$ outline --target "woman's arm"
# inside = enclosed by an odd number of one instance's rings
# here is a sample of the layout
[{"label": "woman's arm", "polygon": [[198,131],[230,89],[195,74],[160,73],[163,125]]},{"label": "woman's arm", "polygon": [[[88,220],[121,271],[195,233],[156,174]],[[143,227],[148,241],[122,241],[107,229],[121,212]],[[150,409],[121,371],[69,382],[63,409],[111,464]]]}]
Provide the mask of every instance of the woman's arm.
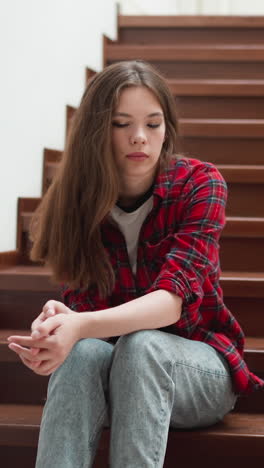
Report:
[{"label": "woman's arm", "polygon": [[[100,338],[104,336],[114,336],[127,334],[139,330],[160,328],[176,322],[181,317],[182,299],[170,292],[163,290],[157,290],[122,305],[101,311],[77,313],[58,313],[54,310],[52,315],[36,327],[30,336],[9,336],[9,348],[18,354],[25,365],[40,375],[49,375],[57,369],[65,360],[75,343],[83,338]],[[53,300],[53,308],[60,307],[61,303]]]},{"label": "woman's arm", "polygon": [[131,301],[109,309],[93,312],[86,312],[78,314],[78,318],[80,330],[80,339],[90,337],[118,336],[130,333],[138,330],[149,329],[155,329],[167,326],[177,322],[181,315],[182,303],[182,299],[173,293],[163,290],[157,290]]}]

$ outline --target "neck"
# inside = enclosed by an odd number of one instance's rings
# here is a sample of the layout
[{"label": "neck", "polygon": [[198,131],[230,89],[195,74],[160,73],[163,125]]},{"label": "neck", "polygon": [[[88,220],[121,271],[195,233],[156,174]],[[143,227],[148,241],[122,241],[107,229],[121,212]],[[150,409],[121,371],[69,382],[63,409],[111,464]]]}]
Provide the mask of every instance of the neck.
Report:
[{"label": "neck", "polygon": [[142,196],[146,193],[153,183],[154,178],[152,173],[151,177],[148,176],[143,179],[133,178],[128,177],[122,180],[119,198],[119,201],[122,206],[127,207],[132,205]]}]

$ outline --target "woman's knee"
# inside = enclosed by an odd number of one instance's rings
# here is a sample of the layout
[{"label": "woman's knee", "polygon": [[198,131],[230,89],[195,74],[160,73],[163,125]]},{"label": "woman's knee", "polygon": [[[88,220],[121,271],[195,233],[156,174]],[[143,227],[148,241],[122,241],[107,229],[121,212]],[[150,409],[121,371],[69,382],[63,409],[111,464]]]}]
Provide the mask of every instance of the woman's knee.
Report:
[{"label": "woman's knee", "polygon": [[98,373],[104,372],[110,366],[112,355],[113,346],[110,344],[102,340],[89,338],[78,341],[74,346],[63,364],[57,369],[53,375],[58,376],[62,379],[73,380],[79,379],[81,377],[94,376]]},{"label": "woman's knee", "polygon": [[113,354],[112,372],[121,372],[122,370],[125,372],[131,372],[131,370],[136,369],[139,373],[141,369],[144,373],[148,369],[154,369],[154,363],[162,362],[165,367],[167,361],[169,364],[169,356],[162,352],[164,348],[162,341],[162,332],[158,330],[140,330],[120,337],[115,346]]}]

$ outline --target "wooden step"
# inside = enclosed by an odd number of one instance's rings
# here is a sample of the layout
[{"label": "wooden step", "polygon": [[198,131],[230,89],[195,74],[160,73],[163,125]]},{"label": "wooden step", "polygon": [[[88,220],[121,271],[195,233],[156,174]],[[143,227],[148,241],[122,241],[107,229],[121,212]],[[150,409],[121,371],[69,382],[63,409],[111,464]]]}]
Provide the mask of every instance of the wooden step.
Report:
[{"label": "wooden step", "polygon": [[[239,118],[256,119],[264,117],[263,103],[264,101],[264,80],[236,80],[184,79],[168,79],[167,81],[171,91],[175,98],[176,110],[178,118]],[[91,77],[90,73],[88,73],[87,83]],[[74,112],[73,107],[70,112]],[[97,73],[93,72],[93,76]]]},{"label": "wooden step", "polygon": [[179,134],[179,136],[188,137],[205,137],[210,138],[214,137],[231,138],[261,138],[264,134],[264,119],[220,119],[184,118],[180,118],[177,125]]},{"label": "wooden step", "polygon": [[[222,164],[218,164],[217,167],[223,176],[227,183],[234,183],[263,184],[264,182],[264,165],[256,165]],[[58,162],[52,162],[46,161],[47,168],[50,172],[50,183],[58,168]]]},{"label": "wooden step", "polygon": [[134,44],[126,44],[116,43],[109,41],[106,45],[106,53],[107,57],[110,62],[116,61],[141,59],[150,61],[195,62],[222,62],[226,63],[231,62],[264,62],[264,44],[229,44],[193,44],[189,45],[175,44],[157,44],[153,45],[147,44],[142,45]]},{"label": "wooden step", "polygon": [[231,270],[253,272],[264,272],[264,267],[263,263],[264,255],[264,218],[253,218],[231,217],[226,217],[226,225],[222,233],[220,240],[220,256],[221,266],[223,270]]},{"label": "wooden step", "polygon": [[[0,310],[2,327],[7,328],[18,328],[23,327],[27,328],[31,323],[47,300],[51,299],[60,300],[60,290],[50,282],[50,270],[45,267],[41,267],[22,265],[18,265],[0,270]],[[225,302],[227,306],[237,318],[242,325],[248,335],[257,336],[264,335],[264,324],[262,318],[263,310],[264,288],[264,272],[222,271],[220,281],[223,291]],[[258,329],[255,330],[255,323],[258,323]]]},{"label": "wooden step", "polygon": [[[216,79],[227,80],[259,80],[263,79],[264,73],[264,63],[260,61],[253,62],[235,61],[224,62],[219,60],[212,61],[187,61],[173,60],[173,56],[170,60],[165,60],[165,56],[163,59],[154,59],[146,58],[146,61],[150,62],[160,73],[168,79],[208,79],[212,80]],[[105,65],[110,65],[111,63],[115,63],[119,60],[109,60],[106,52],[106,58]],[[127,57],[128,60],[131,57]],[[138,60],[140,57],[136,57]]]},{"label": "wooden step", "polygon": [[252,238],[256,239],[259,238],[264,239],[264,218],[256,218],[250,217],[252,218],[236,217],[226,217],[226,225],[223,231],[222,236],[225,238]]},{"label": "wooden step", "polygon": [[97,73],[95,70],[88,67],[87,67],[85,71],[85,83],[86,87],[89,82]]},{"label": "wooden step", "polygon": [[44,266],[26,265],[17,265],[0,270],[0,291],[44,291],[48,291],[51,293],[58,291],[58,287],[53,285],[50,280],[51,273],[49,268]]},{"label": "wooden step", "polygon": [[43,167],[42,188],[42,195],[44,195],[47,190],[48,189],[55,174],[62,157],[63,152],[61,151],[46,148],[44,149],[43,160]]},{"label": "wooden step", "polygon": [[[246,337],[245,344],[245,360],[253,372],[264,374],[264,338],[260,337]],[[12,335],[29,335],[31,330],[15,329],[0,329],[0,362],[20,363],[20,360],[17,354],[12,351],[8,348],[8,343],[7,338]]]},{"label": "wooden step", "polygon": [[118,27],[123,28],[132,27],[137,29],[141,27],[147,30],[154,27],[157,28],[175,29],[179,28],[181,30],[190,28],[194,28],[198,30],[208,29],[212,28],[218,30],[223,29],[225,34],[227,28],[231,28],[233,34],[238,29],[243,28],[245,31],[253,29],[260,33],[264,31],[260,31],[264,26],[264,16],[228,16],[222,15],[218,16],[210,15],[147,15],[124,15],[120,14],[118,18]]},{"label": "wooden step", "polygon": [[260,298],[264,296],[264,272],[256,272],[258,273],[249,272],[223,271],[222,271],[220,279],[221,280],[221,284],[224,290],[224,297],[239,297],[248,298],[246,297],[254,298],[258,297]]},{"label": "wooden step", "polygon": [[227,216],[242,216],[247,219],[254,218],[258,218],[262,219],[264,215],[264,165],[217,165],[218,170],[220,171],[227,183],[228,189],[228,197],[226,210]]},{"label": "wooden step", "polygon": [[139,45],[137,44],[120,44],[109,40],[104,42],[104,63],[107,65],[124,60],[131,60],[142,59],[148,61],[153,65],[164,75],[169,79],[175,78],[181,79],[263,79],[264,73],[264,44],[241,44],[237,45],[221,44],[198,44],[192,45],[150,44]]},{"label": "wooden step", "polygon": [[[202,457],[205,468],[212,466],[212,461],[216,468],[222,467],[231,468],[235,466],[245,467],[244,461],[253,463],[257,461],[260,466],[264,459],[263,447],[264,437],[263,414],[244,414],[230,413],[219,423],[211,427],[193,430],[178,430],[170,429],[169,434],[164,468],[175,468],[175,447],[177,447],[177,463],[188,468],[194,466],[195,459]],[[12,457],[11,452],[16,447],[37,448],[39,428],[43,407],[35,405],[0,405],[0,455],[3,463],[7,456]],[[110,428],[105,428],[102,433],[95,461],[94,468],[101,468],[108,465],[110,434]],[[36,451],[27,462],[27,468],[34,467]],[[219,452],[219,444],[221,448],[221,453],[216,458],[214,454]]]},{"label": "wooden step", "polygon": [[[256,177],[259,183],[238,183],[239,177],[234,176],[236,182],[232,184],[232,175],[230,170],[228,176],[228,197],[226,215],[227,213],[227,222],[221,238],[221,244],[223,247],[220,252],[221,258],[223,259],[227,258],[227,262],[223,260],[223,269],[232,270],[263,271],[263,266],[261,261],[263,246],[264,190],[264,184],[259,182],[263,179],[263,171],[261,169]],[[29,259],[29,254],[32,244],[29,238],[29,231],[33,212],[24,210],[19,213],[19,225],[18,234],[20,234],[20,239],[18,238],[17,243],[24,264],[34,264]],[[259,210],[263,216],[255,217],[245,217],[229,216],[231,213],[236,215],[240,214],[249,209],[254,204],[256,199],[258,200]],[[248,259],[241,263],[239,252],[240,248],[246,248],[248,252]],[[240,174],[241,180],[246,180],[246,175]],[[252,174],[248,174],[248,179],[252,178],[254,174],[254,169]],[[253,245],[250,238],[255,238],[256,242]],[[225,252],[229,252],[231,248],[232,256],[228,253],[226,258]],[[35,199],[37,205],[41,199]],[[235,240],[236,237],[241,237],[240,241]],[[259,251],[254,256],[254,249]],[[242,235],[237,235],[240,230]],[[238,259],[239,263],[235,263]]]},{"label": "wooden step", "polygon": [[[209,161],[217,165],[220,164],[229,165],[227,164],[244,165],[250,164],[255,165],[263,165],[264,159],[264,137],[260,138],[245,138],[225,137],[218,135],[220,136],[208,137],[205,136],[189,137],[178,136],[177,141],[177,150],[178,154],[183,154],[189,157],[200,159],[204,161]],[[248,213],[248,216],[260,216],[252,212],[253,213]],[[251,207],[254,211],[254,206]]]},{"label": "wooden step", "polygon": [[264,184],[264,165],[232,165],[234,164],[226,165],[222,164],[222,165],[218,164],[217,167],[223,176],[226,182],[230,184],[232,183],[241,184],[239,183],[256,184]]},{"label": "wooden step", "polygon": [[[228,192],[227,215],[234,216],[239,215],[247,217],[264,215],[264,211],[262,207],[264,204],[264,165],[231,165],[218,164],[217,167],[222,174],[228,185]],[[45,170],[46,179],[42,186],[48,187],[56,173],[59,164],[55,162],[47,162]],[[29,225],[31,214],[28,219],[26,219],[29,215],[24,212],[25,218],[23,222],[23,226]],[[258,204],[255,203],[256,200],[260,200]],[[257,210],[257,214],[255,214],[255,210]]]},{"label": "wooden step", "polygon": [[[33,321],[40,313],[44,304],[51,299],[61,301],[61,296],[59,291],[54,291],[6,290],[2,290],[0,300],[1,328],[14,329],[19,327],[25,329],[29,329]],[[250,336],[264,336],[263,294],[258,297],[244,297],[245,294],[249,294],[252,287],[253,291],[256,287],[255,283],[250,283],[246,286],[244,291],[239,294],[235,290],[236,286],[236,281],[230,278],[230,290],[233,285],[232,295],[224,295],[224,302],[228,308],[238,320],[246,334]],[[229,286],[225,284],[224,291],[229,288]],[[244,272],[239,272],[240,276]],[[221,283],[223,287],[223,279]],[[19,303],[19,309],[17,306]]]},{"label": "wooden step", "polygon": [[0,304],[1,328],[29,328],[33,320],[38,316],[46,302],[51,299],[61,301],[60,287],[52,283],[50,279],[51,275],[49,269],[42,266],[28,265],[16,265],[0,269]]},{"label": "wooden step", "polygon": [[229,79],[182,79],[172,78],[167,80],[169,86],[171,91],[175,97],[205,97],[236,97],[242,98],[249,97],[260,97],[264,96],[264,80],[262,79],[255,80]]},{"label": "wooden step", "polygon": [[17,242],[16,247],[20,254],[22,263],[32,263],[29,259],[28,254],[32,246],[32,243],[30,239],[28,234],[33,212],[36,210],[42,198],[31,197],[33,198],[25,197],[26,198],[18,197],[17,220]]},{"label": "wooden step", "polygon": [[175,106],[176,114],[178,119],[256,119],[263,119],[264,115],[263,105],[264,103],[264,97],[260,96],[253,97],[227,96],[214,96],[206,94],[202,96],[189,95],[191,96],[175,96]]},{"label": "wooden step", "polygon": [[[14,330],[8,330],[2,329],[0,332],[0,373],[3,384],[0,388],[0,402],[8,404],[12,403],[21,404],[43,404],[46,397],[47,388],[49,377],[39,376],[22,364],[17,354],[10,350],[8,347],[7,337],[13,335],[29,335],[29,331],[20,329]],[[245,359],[251,371],[263,378],[264,376],[264,337],[246,337],[245,355]],[[264,399],[261,391],[262,397],[256,393],[240,399],[235,410],[237,411],[260,412],[264,412]],[[16,391],[19,382],[19,392]]]},{"label": "wooden step", "polygon": [[195,16],[189,15],[165,16],[146,16],[120,15],[118,19],[118,41],[123,44],[192,44],[201,43],[232,44],[245,43],[249,44],[260,43],[264,43],[264,22],[263,17],[257,16],[211,16],[199,15]]},{"label": "wooden step", "polygon": [[75,114],[76,110],[76,108],[72,106],[67,105],[66,108],[66,138],[69,132],[71,122]]},{"label": "wooden step", "polygon": [[[263,137],[264,133],[264,119],[260,118],[188,118],[180,117],[177,122],[177,129],[178,137],[186,139],[187,138],[199,137],[212,138],[230,138],[249,139],[253,139],[253,143],[251,143],[251,151],[254,150],[254,140]],[[68,106],[67,115],[67,133],[69,130],[71,120],[76,112],[76,108]],[[252,106],[252,116],[254,117],[256,113],[255,106]],[[231,163],[235,164],[237,162],[231,159]],[[262,111],[262,106],[260,105],[261,113]],[[253,160],[251,164],[256,164]],[[261,162],[263,165],[263,156]]]}]

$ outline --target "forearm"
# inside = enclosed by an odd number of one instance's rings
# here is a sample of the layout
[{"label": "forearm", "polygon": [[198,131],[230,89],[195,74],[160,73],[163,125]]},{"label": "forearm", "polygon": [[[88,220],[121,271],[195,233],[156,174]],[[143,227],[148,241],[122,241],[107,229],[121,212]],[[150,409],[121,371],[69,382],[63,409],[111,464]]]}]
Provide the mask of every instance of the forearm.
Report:
[{"label": "forearm", "polygon": [[178,321],[180,317],[182,308],[182,299],[178,296],[170,292],[163,290],[158,290],[131,301],[109,309],[93,312],[85,312],[78,314],[78,319],[80,330],[80,339],[89,337],[94,338],[117,336],[124,335],[138,330],[151,329],[156,329],[170,325]]}]

